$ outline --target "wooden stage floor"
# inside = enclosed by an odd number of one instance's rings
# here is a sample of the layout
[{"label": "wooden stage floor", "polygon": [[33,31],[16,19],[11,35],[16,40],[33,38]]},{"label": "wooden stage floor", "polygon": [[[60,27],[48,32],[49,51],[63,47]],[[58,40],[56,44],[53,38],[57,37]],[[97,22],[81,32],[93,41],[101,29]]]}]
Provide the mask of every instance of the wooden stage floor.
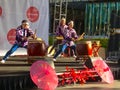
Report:
[{"label": "wooden stage floor", "polygon": [[[31,64],[28,64],[27,57],[28,56],[23,55],[19,56],[12,56],[7,60],[5,64],[1,64],[0,62],[0,72],[3,72],[1,73],[0,74],[14,73],[17,72],[17,73],[24,72],[29,72]],[[63,58],[65,57],[61,57],[59,58],[58,58],[56,62],[52,62],[54,63],[54,65],[56,72],[60,72],[65,70],[66,66],[68,66],[74,68],[82,68],[83,66],[83,62],[79,61],[77,62],[76,63],[75,58],[71,57],[67,57]],[[114,68],[118,68],[118,69],[120,68],[120,64],[119,66],[116,62],[109,61],[106,61],[106,62],[111,69]],[[42,59],[35,59],[38,60],[43,60],[52,61],[52,57],[45,57],[44,59],[40,58]],[[1,56],[0,59],[2,58]]]}]

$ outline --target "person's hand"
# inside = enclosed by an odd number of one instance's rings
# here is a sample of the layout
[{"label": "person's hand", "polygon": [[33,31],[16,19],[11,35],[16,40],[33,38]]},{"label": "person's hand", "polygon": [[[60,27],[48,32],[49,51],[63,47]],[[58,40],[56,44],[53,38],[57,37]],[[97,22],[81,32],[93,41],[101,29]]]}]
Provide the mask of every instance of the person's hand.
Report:
[{"label": "person's hand", "polygon": [[37,38],[36,34],[34,34],[30,36],[32,39],[37,39]]},{"label": "person's hand", "polygon": [[72,38],[72,41],[75,41],[75,38]]},{"label": "person's hand", "polygon": [[24,36],[23,38],[22,36],[22,41],[27,41],[28,38]]},{"label": "person's hand", "polygon": [[33,39],[37,39],[37,37],[35,33],[33,36]]}]

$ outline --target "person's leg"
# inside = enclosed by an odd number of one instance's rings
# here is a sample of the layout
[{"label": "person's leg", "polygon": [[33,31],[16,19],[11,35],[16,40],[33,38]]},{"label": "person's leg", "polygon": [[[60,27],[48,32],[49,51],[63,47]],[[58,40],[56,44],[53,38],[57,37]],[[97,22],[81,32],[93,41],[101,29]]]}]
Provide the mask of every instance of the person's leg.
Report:
[{"label": "person's leg", "polygon": [[6,53],[2,60],[5,60],[5,62],[7,58],[19,48],[20,47],[16,44],[14,44],[10,50]]},{"label": "person's leg", "polygon": [[27,49],[27,47],[29,45],[24,46],[23,48]]},{"label": "person's leg", "polygon": [[54,42],[54,44],[50,50],[48,54],[50,54],[53,50],[56,46],[57,47],[60,42],[58,40]]},{"label": "person's leg", "polygon": [[61,52],[65,52],[63,51],[65,50],[67,46],[68,45],[64,44],[61,46],[63,47],[58,50],[53,58],[56,59]]},{"label": "person's leg", "polygon": [[65,44],[64,44],[62,48],[62,51],[63,53],[68,46]]},{"label": "person's leg", "polygon": [[59,49],[56,53],[53,58],[56,59],[58,56],[62,51],[62,49]]},{"label": "person's leg", "polygon": [[72,46],[71,47],[71,48],[73,52],[73,57],[76,57],[76,46],[74,45]]}]

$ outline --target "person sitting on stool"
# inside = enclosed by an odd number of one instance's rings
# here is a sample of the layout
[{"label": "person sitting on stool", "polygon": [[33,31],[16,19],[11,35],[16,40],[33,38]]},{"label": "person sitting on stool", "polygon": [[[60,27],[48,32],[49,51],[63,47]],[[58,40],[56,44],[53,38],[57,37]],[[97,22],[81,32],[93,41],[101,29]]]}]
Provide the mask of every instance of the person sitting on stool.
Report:
[{"label": "person sitting on stool", "polygon": [[67,47],[70,47],[73,51],[73,57],[76,57],[76,55],[75,51],[76,47],[74,42],[78,37],[78,36],[74,28],[73,29],[74,23],[75,22],[71,21],[68,23],[68,29],[67,27],[64,33],[64,39],[62,43],[62,48],[58,50],[53,58],[53,61],[56,61],[57,56],[61,53],[64,52]]},{"label": "person sitting on stool", "polygon": [[[66,24],[66,19],[64,18],[62,18],[59,25],[58,25],[55,33],[56,35],[56,37],[63,37],[64,30],[68,27]],[[61,44],[62,40],[57,39],[54,43],[54,44],[48,53],[48,55],[46,56],[50,57],[51,55],[52,50],[56,47],[59,45],[57,44]]]}]

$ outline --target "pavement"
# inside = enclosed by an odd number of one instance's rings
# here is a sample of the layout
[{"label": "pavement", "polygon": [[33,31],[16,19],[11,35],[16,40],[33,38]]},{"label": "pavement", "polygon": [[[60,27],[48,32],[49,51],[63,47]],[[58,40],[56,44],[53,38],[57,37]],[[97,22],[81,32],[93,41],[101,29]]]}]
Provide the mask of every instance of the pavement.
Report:
[{"label": "pavement", "polygon": [[74,85],[67,85],[63,87],[57,87],[56,90],[120,90],[120,80],[115,80],[113,84],[108,84],[104,82],[89,82],[85,84],[81,85],[80,84]]},{"label": "pavement", "polygon": [[[56,88],[55,90],[120,90],[120,80],[114,80],[114,83],[110,84],[108,84],[104,82],[89,82],[85,84],[80,85],[82,84],[74,84],[62,86]],[[25,90],[41,90],[36,87],[31,89],[26,88],[28,89],[22,89]]]}]

